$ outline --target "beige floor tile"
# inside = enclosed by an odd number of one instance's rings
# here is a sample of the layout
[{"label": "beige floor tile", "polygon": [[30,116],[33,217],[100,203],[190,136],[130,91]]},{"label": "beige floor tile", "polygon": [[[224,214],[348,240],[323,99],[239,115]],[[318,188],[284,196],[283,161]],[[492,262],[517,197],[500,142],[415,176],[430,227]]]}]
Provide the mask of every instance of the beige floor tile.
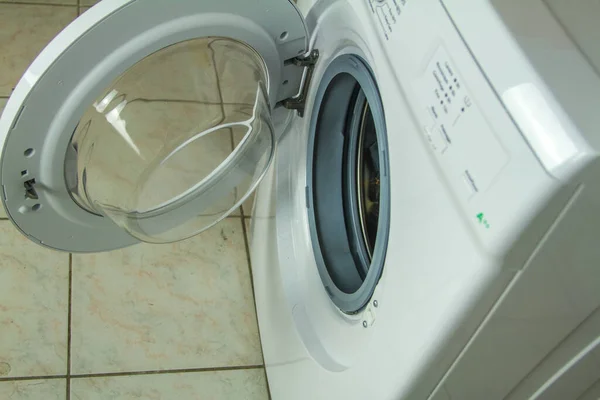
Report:
[{"label": "beige floor tile", "polygon": [[0,0],[0,3],[33,3],[45,5],[75,5],[77,4],[77,0]]},{"label": "beige floor tile", "polygon": [[66,383],[64,379],[55,379],[51,380],[38,380],[22,381],[0,382],[0,399],[13,400],[64,400],[66,397]]},{"label": "beige floor tile", "polygon": [[230,366],[259,365],[262,361],[249,275],[240,219],[228,218],[213,228],[189,240],[169,245],[139,245],[119,251],[94,255],[75,255],[73,260],[72,373],[88,373]]},{"label": "beige floor tile", "polygon": [[6,104],[8,100],[7,98],[0,98],[0,117]]},{"label": "beige floor tile", "polygon": [[262,76],[264,67],[262,59],[253,50],[246,46],[228,39],[217,39],[212,42],[210,47],[214,52],[215,65],[220,84],[222,102],[227,103],[232,103],[252,105],[255,103],[257,89],[261,85],[265,85],[266,78]]},{"label": "beige floor tile", "polygon": [[[3,98],[0,98],[0,116],[1,116],[4,106],[6,105],[7,99]],[[6,214],[3,206],[0,205],[0,218],[6,218]]]},{"label": "beige floor tile", "polygon": [[116,377],[75,379],[71,382],[71,400],[126,400],[141,399],[164,400],[179,399],[226,400],[264,400],[268,399],[265,375],[262,369],[247,370],[151,375],[143,375]]},{"label": "beige floor tile", "polygon": [[252,211],[255,197],[255,193],[252,193],[244,202],[242,206],[243,210],[245,216],[251,216]]},{"label": "beige floor tile", "polygon": [[49,251],[35,244],[22,235],[7,221],[0,221],[0,376],[40,376],[66,373],[68,286],[68,254]]},{"label": "beige floor tile", "polygon": [[[183,102],[191,106],[201,107],[201,103],[209,103],[220,104],[220,97],[218,83],[212,55],[213,51],[210,46],[214,39],[210,38],[199,38],[195,40],[180,42],[164,48],[140,60],[113,82],[110,90],[116,90],[120,94],[126,93],[128,102],[137,99],[153,102],[160,102],[162,107],[174,107],[178,117],[182,117],[181,111],[184,104],[179,105],[175,104],[169,105],[169,101]],[[203,126],[203,121],[198,121],[197,117],[188,114],[187,117]],[[110,92],[106,90],[105,95]]]},{"label": "beige floor tile", "polygon": [[51,39],[77,16],[77,7],[60,7],[39,5],[7,4],[0,4],[0,96],[8,96],[28,66]]}]

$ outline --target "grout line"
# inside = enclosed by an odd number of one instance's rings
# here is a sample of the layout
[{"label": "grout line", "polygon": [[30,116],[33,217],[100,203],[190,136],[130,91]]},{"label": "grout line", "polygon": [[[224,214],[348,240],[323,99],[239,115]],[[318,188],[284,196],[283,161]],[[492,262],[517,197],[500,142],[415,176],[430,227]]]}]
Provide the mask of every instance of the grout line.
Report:
[{"label": "grout line", "polygon": [[[213,64],[213,68],[216,80],[217,90],[218,90],[222,119],[219,124],[223,123],[227,118],[223,97],[223,91],[221,85],[219,73],[217,66],[217,62],[215,54],[215,50],[211,47],[214,40],[209,43],[208,46],[211,52],[211,59]],[[228,128],[230,141],[231,153],[236,149],[234,133],[232,128]],[[234,200],[237,200],[238,193],[237,186],[234,190]],[[242,206],[241,204],[239,208],[242,216],[243,216]]]},{"label": "grout line", "polygon": [[[240,218],[240,215],[228,215],[228,216],[224,218],[230,218],[235,219]],[[6,217],[0,217],[0,221],[9,221],[10,219]],[[247,219],[252,218],[249,216],[244,216],[243,218]],[[2,4],[1,2],[0,5]]]},{"label": "grout line", "polygon": [[21,5],[42,6],[42,7],[46,6],[51,7],[77,7],[77,5],[75,4],[63,4],[55,3],[57,4],[42,3],[23,1],[4,1],[0,3],[0,4],[4,5],[8,5],[12,4]]},{"label": "grout line", "polygon": [[252,269],[252,265],[251,261],[249,245],[248,234],[246,227],[246,219],[249,219],[251,217],[246,217],[243,210],[243,207],[241,207],[241,221],[247,258],[248,267],[254,303],[255,314],[256,318],[260,347],[261,351],[262,363],[264,367],[265,381],[267,388],[267,392],[270,400],[271,398],[271,393],[270,389],[269,382],[266,372],[266,366],[264,357],[264,353],[262,347],[262,339],[261,335],[260,326],[258,323],[258,313],[256,303],[256,298],[253,278]]},{"label": "grout line", "polygon": [[[225,218],[229,218],[234,219],[240,218],[240,215],[229,215]],[[0,217],[0,221],[9,221],[10,219],[6,217]],[[249,216],[244,216],[243,218],[247,219],[252,218]],[[1,2],[0,5],[2,4]],[[241,210],[241,207],[240,208]]]},{"label": "grout line", "polygon": [[[226,120],[227,118],[226,112],[223,100],[223,93],[220,80],[215,53],[215,51],[212,47],[212,43],[215,41],[211,41],[208,46],[211,52],[211,59],[213,64],[213,68],[216,80],[216,82],[219,98],[222,117],[220,124]],[[233,129],[228,127],[229,134],[231,153],[236,149]],[[234,187],[234,201],[236,201],[238,196],[237,187]],[[239,208],[241,216],[243,216],[242,205],[241,204]]]},{"label": "grout line", "polygon": [[[155,98],[151,99],[143,98],[133,99],[130,103],[138,102],[151,103],[161,102],[168,103],[173,103],[190,104],[212,106],[223,106],[252,107],[254,104],[230,102],[232,103],[222,101],[216,102],[207,101],[191,100],[184,100],[161,98]],[[217,81],[216,83],[218,88],[220,87],[220,83],[217,76]],[[219,99],[221,99],[221,94],[219,94]],[[217,63],[216,62],[213,58],[213,63]],[[247,113],[245,115],[251,115]]]},{"label": "grout line", "polygon": [[250,279],[253,297],[256,320],[260,346],[261,352],[262,363],[264,367],[265,382],[267,387],[267,392],[270,400],[271,400],[271,393],[270,389],[269,382],[266,371],[266,365],[264,357],[264,353],[262,347],[262,338],[260,329],[260,325],[258,323],[258,312],[256,304],[256,299],[252,270],[252,266],[249,247],[248,233],[246,227],[246,220],[251,218],[245,216],[242,209],[242,215],[241,220],[244,237],[245,246],[247,257],[248,267],[250,275]]},{"label": "grout line", "polygon": [[263,371],[265,378],[265,380],[267,388],[268,400],[272,400],[271,392],[270,389],[269,382],[266,370],[266,365]]},{"label": "grout line", "polygon": [[[100,373],[80,374],[70,375],[70,379],[96,378],[107,377],[119,377],[145,375],[161,375],[187,373],[218,372],[245,370],[263,369],[264,365],[249,365],[245,366],[215,367],[182,369],[162,370],[136,371],[128,372]],[[15,381],[47,380],[62,379],[66,378],[69,382],[69,375],[46,375],[44,376],[5,377],[0,378],[0,382]]]},{"label": "grout line", "polygon": [[42,380],[47,380],[62,379],[66,378],[66,375],[49,375],[47,376],[35,376],[13,377],[4,377],[0,378],[0,382],[15,381],[21,381]]},{"label": "grout line", "polygon": [[161,370],[140,371],[126,372],[102,373],[79,374],[71,375],[71,379],[95,378],[104,377],[122,377],[127,376],[150,375],[161,375],[172,374],[187,373],[210,372],[216,372],[258,369],[264,368],[264,365],[250,365],[248,366],[215,367],[209,368],[195,368],[183,369]]},{"label": "grout line", "polygon": [[[211,53],[211,58],[216,79],[216,84],[219,96],[220,106],[223,119],[221,123],[225,121],[227,117],[226,115],[225,108],[223,102],[223,96],[221,84],[218,70],[217,65],[217,61],[215,55],[215,51],[212,47],[212,43],[215,41],[211,41],[208,45]],[[231,150],[234,151],[234,142],[233,129],[229,128],[230,141],[231,145]]]},{"label": "grout line", "polygon": [[72,253],[69,253],[69,267],[68,280],[69,278],[68,287],[68,315],[67,344],[67,365],[66,388],[66,400],[70,400],[71,373],[71,347],[72,339],[71,341],[72,321],[72,293],[73,271],[72,265],[73,257]]},{"label": "grout line", "polygon": [[81,0],[77,0],[77,15],[78,17],[82,15],[82,8],[84,7],[86,7],[81,5]]},{"label": "grout line", "polygon": [[243,207],[240,207],[241,211],[241,220],[247,258],[248,265],[249,269],[251,286],[252,290],[257,327],[261,351],[262,362],[264,367],[265,382],[267,387],[267,391],[269,400],[271,400],[271,392],[268,377],[266,371],[266,365],[264,357],[264,353],[262,347],[262,338],[260,329],[260,325],[258,323],[258,312],[256,304],[256,298],[253,278],[252,269],[252,265],[249,246],[248,233],[246,227],[246,220],[251,219],[251,216],[246,216],[243,210]]},{"label": "grout line", "polygon": [[252,278],[252,269],[250,253],[249,246],[248,234],[245,221],[251,217],[246,217],[244,212],[243,207],[240,207],[240,217],[244,239],[244,243],[246,254],[247,261],[251,280],[252,292],[254,297],[254,286]]},{"label": "grout line", "polygon": [[[216,106],[247,107],[252,105],[245,103],[225,102],[215,102],[205,101],[187,100],[165,99],[150,99],[138,98],[131,101],[130,103],[137,102],[153,103],[156,102],[175,103],[188,104],[192,104],[210,106]],[[0,95],[0,99],[9,99],[11,95]],[[5,4],[18,4],[16,3],[7,3],[0,1],[0,5]],[[80,6],[83,8],[92,6]],[[33,3],[38,5],[41,3]]]}]

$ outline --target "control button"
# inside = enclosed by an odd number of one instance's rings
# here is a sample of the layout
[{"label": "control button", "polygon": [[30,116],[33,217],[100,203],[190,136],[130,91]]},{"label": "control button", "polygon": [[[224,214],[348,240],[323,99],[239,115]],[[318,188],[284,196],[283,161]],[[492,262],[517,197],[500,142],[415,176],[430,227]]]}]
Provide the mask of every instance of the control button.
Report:
[{"label": "control button", "polygon": [[435,106],[432,106],[428,108],[428,116],[429,114],[434,125],[435,124],[437,119],[438,119],[438,114],[435,108]]},{"label": "control button", "polygon": [[439,128],[435,128],[434,133],[433,133],[439,142],[438,143],[438,147],[440,151],[441,154],[444,154],[448,148],[448,146],[450,143]]},{"label": "control button", "polygon": [[437,128],[433,131],[427,127],[423,127],[424,134],[426,139],[430,145],[433,150],[437,152],[442,152],[447,148],[447,143],[444,141],[442,139]]},{"label": "control button", "polygon": [[446,143],[451,144],[452,142],[446,130],[444,125],[442,123],[441,128],[442,129],[437,129],[437,132]]},{"label": "control button", "polygon": [[470,98],[468,97],[470,96],[465,96],[464,99],[464,103],[466,107],[471,107],[472,103]]},{"label": "control button", "polygon": [[478,189],[474,179],[468,170],[465,170],[463,174],[462,175],[462,179],[469,194],[469,195],[473,195],[477,193]]},{"label": "control button", "polygon": [[431,133],[428,127],[424,126],[423,129],[423,131],[425,138],[430,145],[431,147],[434,151],[438,149],[437,148],[434,143],[433,140]]}]

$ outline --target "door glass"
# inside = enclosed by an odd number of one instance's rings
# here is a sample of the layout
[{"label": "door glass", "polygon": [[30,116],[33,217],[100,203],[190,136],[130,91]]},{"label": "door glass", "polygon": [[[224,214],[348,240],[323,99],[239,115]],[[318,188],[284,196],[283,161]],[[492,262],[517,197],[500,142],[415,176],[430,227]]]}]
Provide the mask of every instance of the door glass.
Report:
[{"label": "door glass", "polygon": [[163,49],[141,60],[116,79],[85,112],[70,142],[65,161],[65,179],[73,199],[86,210],[110,218],[140,240],[155,243],[176,241],[193,235],[213,225],[236,209],[255,188],[271,161],[274,144],[267,93],[267,77],[262,58],[245,44],[225,38],[202,38],[179,43]]}]

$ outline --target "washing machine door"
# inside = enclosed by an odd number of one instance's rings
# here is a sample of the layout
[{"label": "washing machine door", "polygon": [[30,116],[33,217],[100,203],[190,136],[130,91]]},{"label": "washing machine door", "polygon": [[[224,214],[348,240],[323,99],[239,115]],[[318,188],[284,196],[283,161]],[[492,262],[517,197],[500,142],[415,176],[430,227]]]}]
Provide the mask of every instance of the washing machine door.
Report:
[{"label": "washing machine door", "polygon": [[275,145],[270,111],[279,102],[297,93],[303,71],[288,61],[307,51],[308,37],[304,21],[293,3],[285,0],[136,0],[104,0],[72,23],[51,42],[27,70],[11,96],[0,121],[2,201],[8,216],[27,237],[50,248],[75,252],[92,252],[119,248],[141,241],[160,243],[181,240],[207,229],[234,211],[257,186],[272,159]]}]

